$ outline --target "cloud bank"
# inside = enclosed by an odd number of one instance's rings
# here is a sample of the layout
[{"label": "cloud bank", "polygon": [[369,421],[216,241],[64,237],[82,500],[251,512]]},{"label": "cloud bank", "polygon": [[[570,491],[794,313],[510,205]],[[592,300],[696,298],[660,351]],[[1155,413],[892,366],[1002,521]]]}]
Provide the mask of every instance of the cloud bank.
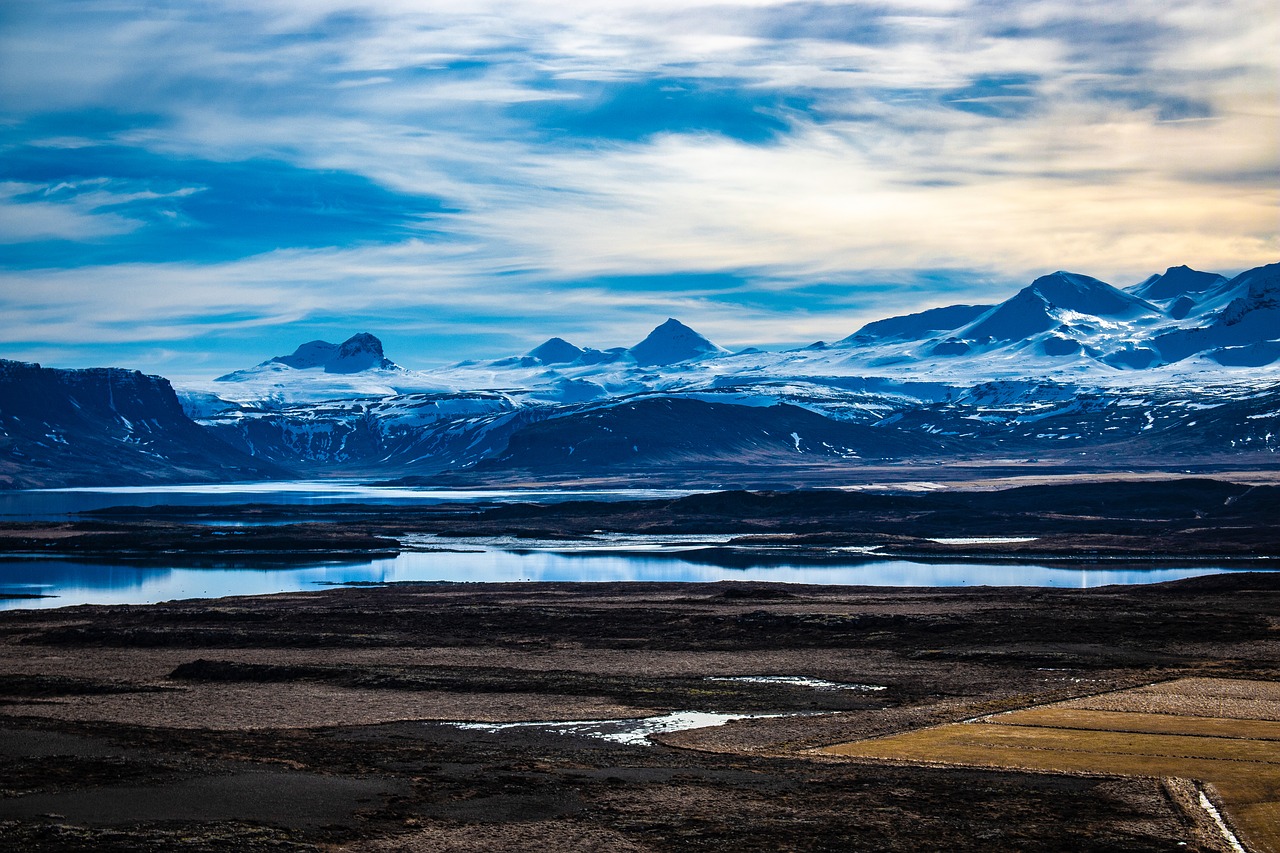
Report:
[{"label": "cloud bank", "polygon": [[599,346],[630,343],[671,313],[731,346],[842,337],[863,321],[907,308],[1000,298],[1035,275],[1065,266],[1124,285],[1175,262],[1226,273],[1280,258],[1280,120],[1277,89],[1280,12],[1271,0],[1216,2],[934,2],[549,3],[293,2],[155,4],[53,0],[7,4],[0,33],[0,339],[7,355],[58,364],[123,363],[183,376],[238,367],[309,338],[366,328],[382,334],[396,360],[414,365],[521,350],[554,333]]}]

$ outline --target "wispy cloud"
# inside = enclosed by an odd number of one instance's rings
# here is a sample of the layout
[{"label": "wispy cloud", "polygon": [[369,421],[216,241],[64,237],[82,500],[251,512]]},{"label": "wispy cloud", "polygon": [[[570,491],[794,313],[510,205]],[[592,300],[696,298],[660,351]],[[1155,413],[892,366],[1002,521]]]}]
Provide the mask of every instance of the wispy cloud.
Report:
[{"label": "wispy cloud", "polygon": [[[730,342],[774,342],[846,335],[853,325],[905,306],[996,299],[1030,275],[1068,265],[1123,284],[1173,262],[1229,271],[1277,259],[1280,156],[1277,74],[1280,13],[1272,1],[886,0],[879,2],[486,2],[279,0],[130,6],[102,0],[9,3],[0,35],[0,301],[0,338],[12,353],[100,353],[179,372],[163,360],[207,346],[256,346],[349,321],[399,331],[425,362],[526,343],[536,335],[580,331],[593,343],[624,342],[660,315],[679,312]],[[129,340],[157,342],[148,355],[126,349]]]}]

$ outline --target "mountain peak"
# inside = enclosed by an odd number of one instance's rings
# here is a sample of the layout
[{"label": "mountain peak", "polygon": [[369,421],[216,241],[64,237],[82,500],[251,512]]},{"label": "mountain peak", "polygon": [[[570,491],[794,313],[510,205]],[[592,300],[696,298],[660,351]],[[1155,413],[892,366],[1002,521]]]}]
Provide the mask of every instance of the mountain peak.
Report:
[{"label": "mountain peak", "polygon": [[1128,318],[1159,313],[1159,309],[1147,302],[1090,276],[1064,271],[1058,271],[1038,278],[1009,299],[982,315],[958,335],[963,338],[1011,341],[1048,331],[1064,322],[1062,312],[1112,318]]},{"label": "mountain peak", "polygon": [[1184,265],[1169,267],[1163,274],[1155,274],[1127,291],[1143,299],[1160,301],[1174,299],[1181,296],[1202,294],[1226,281],[1225,277],[1218,274],[1198,271]]},{"label": "mountain peak", "polygon": [[1036,279],[1026,290],[1041,297],[1049,309],[1062,309],[1102,317],[1154,312],[1159,310],[1144,300],[1120,290],[1105,282],[1085,275],[1063,271],[1058,271]]},{"label": "mountain peak", "polygon": [[339,374],[355,373],[370,369],[397,369],[398,366],[385,357],[382,342],[370,333],[358,333],[341,344],[335,357],[324,365],[325,372]]},{"label": "mountain peak", "polygon": [[336,374],[350,374],[372,369],[399,369],[397,365],[385,357],[382,342],[374,335],[362,332],[354,335],[339,345],[321,340],[310,341],[301,345],[290,355],[272,358],[263,364],[279,363],[296,369],[323,368],[324,372]]},{"label": "mountain peak", "polygon": [[1060,308],[1100,316],[1123,313],[1134,307],[1137,299],[1096,278],[1061,270],[1035,279],[1028,289],[1044,298],[1050,308]]},{"label": "mountain peak", "polygon": [[644,340],[630,348],[629,352],[638,364],[642,366],[675,364],[679,362],[716,355],[727,354],[728,351],[718,346],[691,328],[673,318],[668,318],[665,322],[652,330]]},{"label": "mountain peak", "polygon": [[528,356],[539,360],[545,365],[562,364],[574,362],[586,354],[584,350],[559,337],[553,337],[529,352]]}]

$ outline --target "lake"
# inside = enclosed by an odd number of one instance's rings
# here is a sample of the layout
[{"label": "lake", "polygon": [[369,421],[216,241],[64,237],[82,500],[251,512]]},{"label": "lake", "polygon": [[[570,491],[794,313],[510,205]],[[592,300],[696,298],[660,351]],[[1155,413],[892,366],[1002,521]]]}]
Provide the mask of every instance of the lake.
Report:
[{"label": "lake", "polygon": [[[1228,567],[1102,566],[1087,568],[1031,564],[929,563],[876,559],[874,555],[851,553],[847,562],[811,564],[779,552],[738,567],[714,564],[705,560],[705,549],[723,547],[728,537],[632,536],[611,535],[589,543],[537,542],[509,539],[462,540],[412,536],[411,550],[389,559],[276,567],[246,565],[195,567],[175,559],[170,565],[142,565],[54,559],[0,559],[0,609],[59,607],[80,604],[141,604],[172,600],[315,590],[334,585],[428,581],[451,582],[713,582],[722,580],[887,586],[1007,586],[1080,587],[1151,583],[1229,571]],[[279,505],[361,503],[388,505],[530,501],[653,499],[686,495],[688,491],[639,489],[598,491],[535,490],[426,490],[367,486],[355,483],[305,481],[292,483],[46,490],[0,493],[0,521],[64,518],[74,512],[116,506],[274,504]],[[51,596],[42,598],[12,598],[16,595]]]},{"label": "lake", "polygon": [[411,552],[375,561],[273,568],[206,568],[124,565],[49,559],[0,561],[0,595],[39,594],[57,598],[22,599],[0,598],[0,609],[61,607],[76,604],[140,604],[179,599],[250,595],[320,589],[337,584],[418,581],[478,582],[576,581],[713,582],[722,580],[889,586],[994,586],[1091,587],[1104,585],[1153,583],[1227,571],[1221,567],[1109,567],[1082,569],[1041,565],[919,563],[892,559],[836,565],[787,564],[784,557],[772,565],[740,569],[695,562],[670,553],[630,554],[571,553],[484,547],[465,553]]},{"label": "lake", "polygon": [[422,506],[449,503],[556,502],[570,500],[616,501],[673,498],[692,494],[693,490],[649,489],[594,490],[513,489],[509,490],[447,490],[373,486],[347,481],[274,481],[237,484],[206,484],[163,486],[134,486],[0,491],[0,521],[50,520],[64,518],[70,514],[118,506],[142,507],[172,505],[211,507],[244,504],[265,504],[281,506],[319,506],[348,503],[388,506]]}]

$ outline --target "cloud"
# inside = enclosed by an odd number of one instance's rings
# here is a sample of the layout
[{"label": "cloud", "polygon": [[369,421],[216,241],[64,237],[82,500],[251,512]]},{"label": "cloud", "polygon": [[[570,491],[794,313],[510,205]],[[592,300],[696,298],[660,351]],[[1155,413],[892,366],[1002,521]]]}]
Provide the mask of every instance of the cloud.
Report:
[{"label": "cloud", "polygon": [[303,169],[280,161],[253,160],[228,163],[161,156],[140,148],[115,145],[82,145],[71,153],[46,146],[10,146],[0,164],[0,179],[27,190],[0,198],[0,217],[11,224],[1,239],[14,244],[9,265],[49,266],[55,257],[70,265],[186,259],[200,261],[249,256],[281,247],[302,247],[396,241],[426,233],[429,219],[443,210],[439,199],[394,193],[359,175],[327,170]]},{"label": "cloud", "polygon": [[423,3],[418,0],[276,0],[141,6],[54,0],[9,5],[0,45],[0,235],[6,246],[0,301],[8,313],[3,339],[46,351],[49,342],[199,339],[250,342],[249,336],[356,321],[400,329],[426,353],[465,346],[458,329],[492,345],[522,343],[521,325],[556,334],[555,322],[605,339],[608,327],[645,332],[653,313],[687,312],[729,342],[845,335],[851,324],[921,302],[984,301],[1035,274],[1068,265],[1123,284],[1176,262],[1226,271],[1277,259],[1277,43],[1280,14],[1271,0],[1098,2],[1087,0],[889,0],[863,3],[528,0]]},{"label": "cloud", "polygon": [[602,139],[636,141],[662,134],[717,134],[752,144],[773,141],[788,131],[787,113],[799,115],[812,107],[809,100],[795,95],[788,97],[774,91],[744,90],[739,80],[718,81],[714,84],[694,79],[650,78],[636,82],[582,84],[573,81],[563,88],[574,96],[524,102],[508,107],[508,113],[552,135],[579,139],[586,142]]}]

